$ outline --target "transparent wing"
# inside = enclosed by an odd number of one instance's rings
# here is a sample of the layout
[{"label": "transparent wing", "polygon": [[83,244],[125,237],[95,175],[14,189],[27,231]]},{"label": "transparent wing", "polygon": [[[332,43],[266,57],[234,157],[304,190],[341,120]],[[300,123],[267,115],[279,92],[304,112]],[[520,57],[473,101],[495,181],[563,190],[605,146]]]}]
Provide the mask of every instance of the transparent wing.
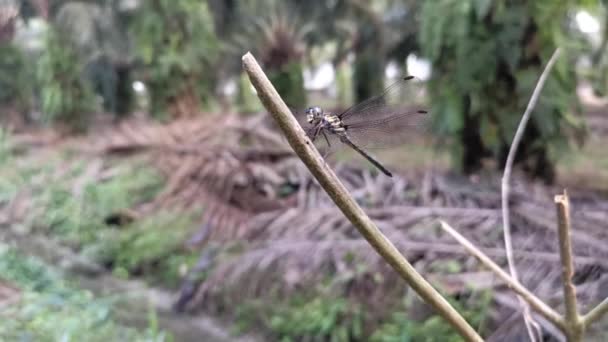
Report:
[{"label": "transparent wing", "polygon": [[401,112],[379,119],[354,124],[346,126],[346,131],[350,139],[360,147],[369,149],[394,147],[409,141],[414,130],[421,132],[428,129],[430,121],[426,112],[414,110],[402,109]]},{"label": "transparent wing", "polygon": [[422,83],[416,78],[412,76],[408,76],[400,79],[388,87],[380,94],[353,106],[338,115],[342,119],[344,123],[351,124],[362,121],[367,121],[371,119],[369,116],[373,116],[373,119],[378,119],[380,115],[390,115],[392,111],[384,109],[385,107],[395,109],[404,106],[407,102],[410,106],[421,103],[422,97]]},{"label": "transparent wing", "polygon": [[352,107],[339,115],[343,120],[347,133],[353,142],[364,148],[385,148],[400,145],[407,141],[413,130],[420,131],[426,130],[430,124],[429,116],[420,104],[423,98],[423,88],[417,79],[410,77],[406,77],[391,85],[381,94]]}]

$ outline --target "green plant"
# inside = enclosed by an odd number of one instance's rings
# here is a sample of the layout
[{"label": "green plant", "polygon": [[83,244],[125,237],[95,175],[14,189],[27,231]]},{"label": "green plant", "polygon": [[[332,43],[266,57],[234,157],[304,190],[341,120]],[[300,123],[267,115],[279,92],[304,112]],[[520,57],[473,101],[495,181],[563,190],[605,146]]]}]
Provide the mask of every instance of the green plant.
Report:
[{"label": "green plant", "polygon": [[313,338],[319,340],[344,341],[361,338],[362,336],[362,311],[343,299],[329,300],[322,298],[316,298],[311,301],[305,302],[291,308],[283,310],[279,310],[270,317],[269,327],[282,341],[297,340],[308,338]]},{"label": "green plant", "polygon": [[0,44],[0,105],[4,106],[9,105],[15,105],[23,110],[27,106],[32,90],[33,83],[29,74],[29,70],[28,60],[24,54],[13,44]]},{"label": "green plant", "polygon": [[517,125],[543,67],[557,45],[565,46],[566,52],[559,61],[549,78],[529,124],[516,162],[532,175],[552,182],[554,175],[554,161],[568,142],[563,133],[565,127],[571,130],[583,128],[581,121],[573,115],[577,108],[575,72],[572,66],[575,55],[570,32],[565,30],[569,9],[575,6],[578,1],[556,2],[548,0],[533,2],[496,0],[486,1],[470,0],[460,1],[446,0],[422,3],[420,42],[424,54],[433,64],[433,75],[429,85],[436,130],[443,136],[449,136],[453,141],[454,161],[458,168],[468,173],[481,168],[483,158],[490,157],[497,161],[497,166],[502,168]]},{"label": "green plant", "polygon": [[[413,320],[407,314],[409,305],[405,304],[399,311],[393,313],[390,319],[382,323],[373,333],[370,339],[373,342],[415,342],[419,341],[434,342],[453,342],[462,341],[462,337],[447,323],[441,317],[434,315],[420,321]],[[480,297],[473,301],[469,307],[465,307],[462,303],[448,296],[445,297],[471,325],[479,330],[483,330],[483,324],[485,320],[492,297],[490,292],[483,292]]]},{"label": "green plant", "polygon": [[343,298],[309,297],[304,296],[292,298],[286,303],[277,302],[272,305],[265,305],[260,302],[251,302],[247,305],[241,305],[237,311],[237,320],[241,330],[261,321],[265,328],[279,341],[299,341],[304,340],[327,341],[342,341],[361,340],[363,336],[363,326],[364,312],[356,305]]},{"label": "green plant", "polygon": [[[410,314],[418,309],[420,304],[414,305],[411,300],[403,300],[387,307],[381,312],[366,310],[364,304],[355,298],[333,297],[317,292],[291,296],[286,302],[276,298],[272,300],[252,300],[238,305],[236,312],[236,324],[237,332],[245,331],[253,327],[265,329],[275,340],[286,341],[371,341],[376,342],[461,341],[462,337],[446,322],[440,316],[432,315],[421,320],[411,318]],[[468,300],[466,305],[450,296],[444,296],[476,330],[483,331],[492,296],[490,291],[485,291]]]},{"label": "green plant", "polygon": [[66,175],[62,180],[48,183],[34,200],[37,204],[37,213],[33,218],[33,226],[47,229],[62,240],[77,245],[85,245],[97,241],[102,231],[113,228],[107,224],[106,219],[122,210],[150,199],[160,188],[162,183],[158,174],[148,168],[133,166],[125,166],[116,169],[117,173],[112,177],[104,181],[98,182],[93,180],[83,183],[77,194],[74,193],[73,182],[76,177],[82,177],[86,170],[83,164],[74,167],[70,170],[71,174]]},{"label": "green plant", "polygon": [[68,39],[53,29],[48,30],[45,44],[45,48],[39,59],[37,69],[37,76],[40,89],[41,107],[45,121],[66,124],[70,129],[77,130],[85,129],[90,118],[91,113],[95,107],[95,99],[90,84],[83,77],[83,66],[74,48]]},{"label": "green plant", "polygon": [[[143,273],[149,278],[162,282],[165,286],[175,287],[181,278],[180,267],[190,267],[196,260],[197,254],[187,252],[184,254],[180,249],[183,242],[195,226],[194,216],[188,213],[173,211],[175,212],[161,212],[135,222],[127,226],[105,245],[109,257],[113,263],[115,269],[123,269],[131,272],[136,271]],[[149,268],[152,272],[145,272]]]},{"label": "green plant", "polygon": [[72,287],[46,265],[35,259],[21,255],[16,249],[0,244],[0,272],[3,281],[8,281],[21,288],[19,301],[4,308],[0,314],[0,340],[7,341],[59,341],[170,341],[171,337],[156,327],[153,319],[150,319],[150,328],[142,331],[120,325],[115,320],[110,300],[94,298],[91,293]]},{"label": "green plant", "polygon": [[210,94],[213,84],[213,66],[218,56],[218,42],[213,30],[211,18],[205,2],[194,0],[175,1],[169,0],[152,0],[143,2],[136,12],[130,27],[136,42],[136,54],[143,64],[141,75],[149,90],[152,110],[158,116],[169,113],[173,116],[190,116],[198,111],[201,99]]}]

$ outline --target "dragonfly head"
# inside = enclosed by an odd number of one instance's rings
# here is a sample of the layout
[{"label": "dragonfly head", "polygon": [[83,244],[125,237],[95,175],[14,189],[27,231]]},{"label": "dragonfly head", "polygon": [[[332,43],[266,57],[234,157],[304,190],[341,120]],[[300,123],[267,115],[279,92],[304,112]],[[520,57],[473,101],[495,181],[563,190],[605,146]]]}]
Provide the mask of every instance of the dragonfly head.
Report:
[{"label": "dragonfly head", "polygon": [[306,114],[307,122],[311,124],[318,121],[322,118],[323,114],[323,109],[317,106],[312,106],[314,107],[310,107],[306,110]]}]

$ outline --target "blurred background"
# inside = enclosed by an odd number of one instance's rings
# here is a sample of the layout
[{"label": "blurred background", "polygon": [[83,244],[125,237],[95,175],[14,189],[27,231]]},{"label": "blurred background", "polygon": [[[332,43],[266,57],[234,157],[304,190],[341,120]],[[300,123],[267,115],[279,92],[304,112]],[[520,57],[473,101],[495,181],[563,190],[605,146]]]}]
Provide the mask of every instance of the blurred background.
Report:
[{"label": "blurred background", "polygon": [[[403,93],[403,107],[423,105],[431,115],[429,130],[412,130],[402,147],[372,151],[395,175],[390,179],[353,154],[343,150],[328,157],[331,166],[380,228],[486,339],[496,341],[528,340],[516,299],[507,288],[437,228],[438,217],[449,222],[502,266],[506,266],[500,209],[500,179],[512,137],[543,68],[558,45],[563,51],[547,82],[527,128],[516,160],[511,199],[514,253],[522,284],[563,313],[553,196],[567,186],[572,200],[573,239],[578,293],[583,313],[608,295],[608,55],[608,10],[606,1],[408,0],[255,1],[217,0],[0,0],[0,340],[11,341],[456,341],[461,338],[384,263],[332,203],[294,154],[262,106],[241,67],[241,55],[251,50],[289,107],[300,110],[314,104],[338,112],[377,93],[400,76],[413,74],[422,82]],[[545,342],[564,340],[556,328],[540,319]],[[589,330],[590,340],[607,340],[606,318]]]}]

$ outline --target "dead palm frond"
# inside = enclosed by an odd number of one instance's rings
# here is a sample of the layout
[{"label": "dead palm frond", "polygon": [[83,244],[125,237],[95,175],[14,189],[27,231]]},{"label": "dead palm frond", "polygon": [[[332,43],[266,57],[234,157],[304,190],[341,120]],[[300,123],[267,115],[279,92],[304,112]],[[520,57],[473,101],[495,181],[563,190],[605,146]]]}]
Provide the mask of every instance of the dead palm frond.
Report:
[{"label": "dead palm frond", "polygon": [[216,239],[233,239],[243,235],[244,223],[254,214],[278,209],[285,206],[286,200],[276,192],[288,180],[268,164],[280,164],[283,160],[292,158],[292,153],[287,150],[283,140],[263,126],[259,117],[241,121],[234,116],[216,117],[180,120],[164,125],[157,123],[126,122],[99,136],[98,142],[94,144],[98,152],[111,155],[146,154],[166,177],[167,181],[163,191],[151,202],[143,205],[138,209],[142,214],[169,207],[189,209],[198,208],[203,210],[203,227],[211,227],[208,237]]}]

